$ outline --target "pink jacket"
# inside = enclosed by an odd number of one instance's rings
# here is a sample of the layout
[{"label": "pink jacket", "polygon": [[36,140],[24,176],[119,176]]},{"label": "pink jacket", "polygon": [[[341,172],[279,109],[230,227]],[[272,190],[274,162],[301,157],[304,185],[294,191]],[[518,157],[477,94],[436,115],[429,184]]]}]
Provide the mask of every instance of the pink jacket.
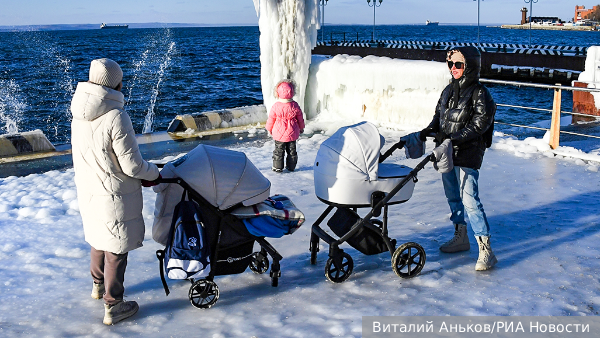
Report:
[{"label": "pink jacket", "polygon": [[305,125],[302,112],[297,102],[294,101],[284,102],[289,100],[283,100],[279,99],[272,107],[270,111],[266,125],[266,130],[272,133],[274,141],[287,142],[298,140],[301,130],[305,129]]}]

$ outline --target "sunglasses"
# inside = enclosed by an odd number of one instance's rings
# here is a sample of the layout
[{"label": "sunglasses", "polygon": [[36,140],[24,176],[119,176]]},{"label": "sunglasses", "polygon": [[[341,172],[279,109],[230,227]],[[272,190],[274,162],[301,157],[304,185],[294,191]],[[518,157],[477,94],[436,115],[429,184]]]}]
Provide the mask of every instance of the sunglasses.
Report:
[{"label": "sunglasses", "polygon": [[450,70],[454,65],[456,68],[457,69],[463,69],[464,67],[464,62],[459,62],[447,61],[447,64]]}]

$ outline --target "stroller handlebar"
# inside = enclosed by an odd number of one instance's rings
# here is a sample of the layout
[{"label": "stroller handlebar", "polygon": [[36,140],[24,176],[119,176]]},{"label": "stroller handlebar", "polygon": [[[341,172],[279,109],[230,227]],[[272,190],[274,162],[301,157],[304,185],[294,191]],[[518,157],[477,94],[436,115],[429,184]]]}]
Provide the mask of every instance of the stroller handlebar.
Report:
[{"label": "stroller handlebar", "polygon": [[152,160],[147,162],[154,164],[155,165],[160,169],[161,169],[169,162],[156,162]]},{"label": "stroller handlebar", "polygon": [[390,156],[391,156],[394,151],[398,149],[402,149],[406,143],[405,141],[401,140],[400,141],[396,143],[385,152],[384,154],[380,154],[379,161],[379,163],[381,163]]},{"label": "stroller handlebar", "polygon": [[172,178],[162,178],[162,177],[154,181],[155,182],[159,184],[164,183],[173,183],[180,184],[184,181],[180,178],[176,178],[178,177]]},{"label": "stroller handlebar", "polygon": [[[383,154],[380,154],[379,163],[381,163],[390,156],[391,156],[394,151],[398,149],[402,149],[406,143],[405,141],[401,140],[400,141],[396,143],[391,147]],[[433,138],[437,135],[436,134],[435,132],[431,132],[426,136],[429,137]]]}]

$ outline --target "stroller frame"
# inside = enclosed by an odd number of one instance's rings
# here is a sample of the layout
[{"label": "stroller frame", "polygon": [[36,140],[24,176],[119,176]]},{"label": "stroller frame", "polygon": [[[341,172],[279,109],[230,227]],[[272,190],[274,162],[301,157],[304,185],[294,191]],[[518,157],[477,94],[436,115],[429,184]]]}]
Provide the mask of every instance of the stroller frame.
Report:
[{"label": "stroller frame", "polygon": [[[212,210],[219,220],[217,228],[211,232],[217,236],[209,236],[211,252],[210,255],[211,269],[207,277],[195,280],[190,278],[191,285],[188,294],[188,298],[193,306],[197,308],[209,308],[216,303],[219,297],[219,289],[217,285],[214,281],[214,276],[240,273],[244,271],[230,273],[218,271],[218,262],[223,259],[228,259],[228,257],[219,257],[220,242],[224,220],[228,216],[238,219],[234,216],[229,214],[226,210],[232,210],[240,205],[233,206],[224,211],[212,205],[203,197],[199,194],[186,182],[180,178],[160,178],[155,182],[160,183],[178,184],[189,194],[190,198],[200,205],[204,209]],[[271,244],[263,237],[254,236],[248,233],[241,234],[237,233],[248,238],[247,244],[258,242],[261,248],[260,251],[252,253],[248,266],[255,274],[262,274],[269,270],[269,261],[268,256],[271,256],[272,261],[270,274],[271,280],[271,284],[274,288],[278,286],[278,280],[281,275],[280,268],[280,260],[283,258]],[[156,252],[160,262],[160,272],[165,290],[168,296],[168,290],[164,276],[163,261],[164,256],[160,256],[159,251],[164,255],[164,251],[160,250]],[[238,232],[233,226],[232,230]]]},{"label": "stroller frame", "polygon": [[[401,201],[393,203],[387,203],[411,180],[418,182],[417,173],[424,168],[427,163],[435,160],[434,154],[429,154],[403,179],[388,193],[377,191],[372,193],[371,209],[362,219],[357,213],[357,209],[364,206],[343,205],[319,199],[329,205],[312,226],[310,242],[310,264],[317,265],[317,253],[319,249],[319,241],[323,239],[329,246],[329,258],[326,263],[325,272],[326,278],[335,283],[343,283],[353,272],[353,261],[350,255],[338,247],[359,232],[362,228],[368,228],[381,237],[392,257],[391,261],[394,272],[401,278],[411,278],[417,276],[424,266],[426,258],[425,250],[418,244],[413,242],[407,242],[396,248],[396,240],[388,237],[388,205],[402,203],[406,201]],[[337,240],[319,226],[334,208],[345,209],[355,215],[358,219],[351,227],[349,231]],[[387,150],[384,154],[380,154],[379,163],[383,162],[397,149],[403,148],[405,141],[400,141]],[[382,220],[372,218],[379,217],[383,208]]]}]

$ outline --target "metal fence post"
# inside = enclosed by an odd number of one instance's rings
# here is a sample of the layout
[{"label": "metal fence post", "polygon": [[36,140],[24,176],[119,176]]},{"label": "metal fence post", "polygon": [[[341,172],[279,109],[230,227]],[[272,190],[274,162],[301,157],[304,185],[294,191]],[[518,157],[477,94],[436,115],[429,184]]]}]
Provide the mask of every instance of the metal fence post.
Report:
[{"label": "metal fence post", "polygon": [[[552,149],[556,149],[559,145],[560,125],[561,101],[561,88],[554,88],[554,97],[552,114],[550,132],[550,137],[549,144]],[[561,84],[556,84],[557,86],[561,86]]]}]

